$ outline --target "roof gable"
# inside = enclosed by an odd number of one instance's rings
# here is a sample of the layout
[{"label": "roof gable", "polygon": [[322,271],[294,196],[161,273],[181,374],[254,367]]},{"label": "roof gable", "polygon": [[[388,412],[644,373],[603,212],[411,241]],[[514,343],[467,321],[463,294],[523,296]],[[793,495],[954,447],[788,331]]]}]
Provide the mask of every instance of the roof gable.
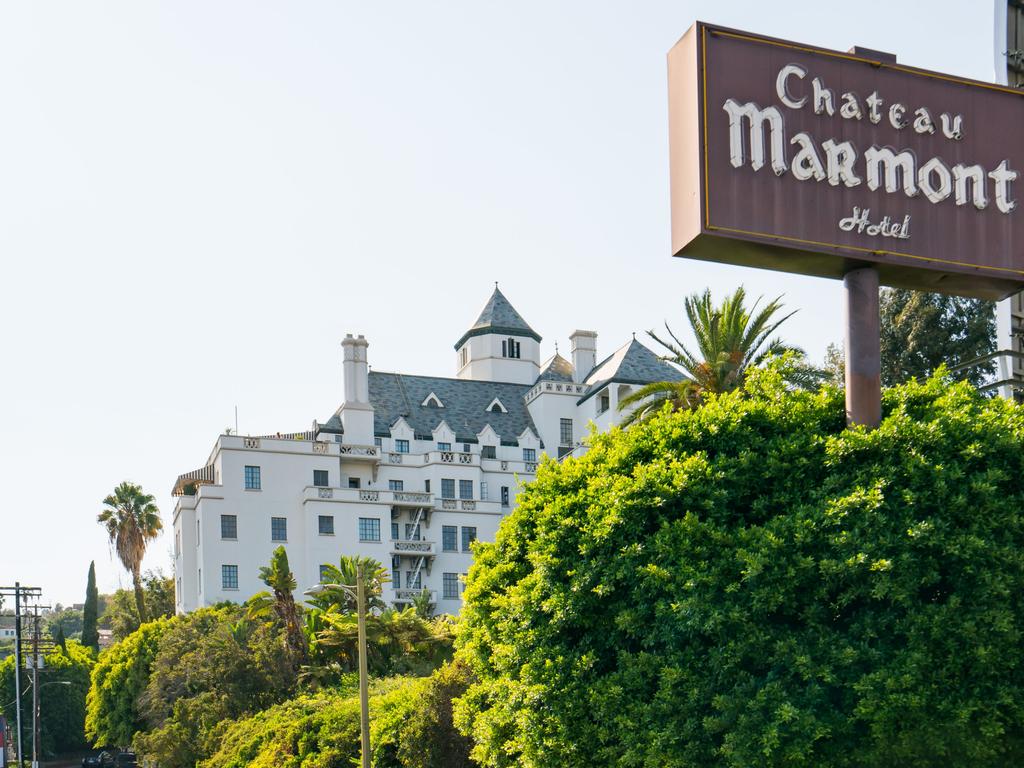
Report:
[{"label": "roof gable", "polygon": [[660,358],[653,352],[634,338],[600,363],[587,375],[585,382],[589,388],[587,394],[578,401],[583,402],[608,383],[615,382],[635,384],[645,384],[661,381],[680,381],[686,378],[683,373]]}]

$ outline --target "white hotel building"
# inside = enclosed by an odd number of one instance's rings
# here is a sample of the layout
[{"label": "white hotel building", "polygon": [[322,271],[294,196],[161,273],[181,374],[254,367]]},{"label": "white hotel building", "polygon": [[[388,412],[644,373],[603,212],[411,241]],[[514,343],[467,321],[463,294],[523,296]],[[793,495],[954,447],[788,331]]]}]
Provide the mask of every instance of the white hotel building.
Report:
[{"label": "white hotel building", "polygon": [[177,497],[173,520],[176,606],[179,613],[226,600],[240,602],[265,588],[257,575],[278,545],[285,544],[298,585],[297,595],[319,582],[321,563],[337,563],[341,555],[369,555],[392,569],[383,598],[401,607],[424,588],[430,592],[437,612],[458,614],[461,604],[461,579],[471,563],[470,545],[474,539],[493,540],[501,519],[513,509],[520,484],[533,480],[541,455],[560,457],[583,450],[580,441],[590,422],[605,430],[620,420],[617,403],[640,384],[681,378],[680,373],[634,339],[598,363],[595,332],[577,331],[570,337],[572,362],[556,354],[541,365],[540,338],[496,287],[477,321],[456,344],[456,379],[368,371],[366,339],[349,335],[343,341],[344,401],[334,415],[308,432],[268,436],[220,435],[203,467],[179,476],[172,493]]}]

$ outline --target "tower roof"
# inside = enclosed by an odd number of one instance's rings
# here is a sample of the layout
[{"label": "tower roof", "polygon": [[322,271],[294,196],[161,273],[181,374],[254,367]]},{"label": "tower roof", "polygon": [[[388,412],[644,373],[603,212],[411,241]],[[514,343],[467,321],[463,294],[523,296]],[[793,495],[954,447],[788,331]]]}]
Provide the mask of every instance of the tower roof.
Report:
[{"label": "tower roof", "polygon": [[584,382],[589,388],[586,394],[578,402],[582,403],[610,382],[614,382],[641,385],[662,381],[680,381],[686,378],[685,374],[669,364],[634,338],[597,365],[586,377]]},{"label": "tower roof", "polygon": [[534,331],[500,291],[496,285],[494,291],[475,322],[471,327],[459,340],[454,347],[457,351],[470,337],[487,334],[499,334],[530,337],[540,343],[542,337]]}]

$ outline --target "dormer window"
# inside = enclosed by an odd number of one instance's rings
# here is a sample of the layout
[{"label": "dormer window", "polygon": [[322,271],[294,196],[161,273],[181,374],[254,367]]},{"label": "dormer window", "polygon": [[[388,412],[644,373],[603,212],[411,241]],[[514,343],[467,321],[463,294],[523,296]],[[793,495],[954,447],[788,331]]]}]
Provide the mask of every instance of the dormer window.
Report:
[{"label": "dormer window", "polygon": [[498,398],[494,398],[488,406],[486,410],[493,413],[508,413],[507,409],[503,405]]},{"label": "dormer window", "polygon": [[443,408],[445,407],[435,393],[431,392],[421,404],[424,407],[439,408]]},{"label": "dormer window", "polygon": [[515,359],[520,359],[520,343],[511,337],[502,341],[502,356],[506,358]]},{"label": "dormer window", "polygon": [[607,389],[600,394],[599,399],[599,413],[603,413],[609,410],[610,406],[610,396]]}]

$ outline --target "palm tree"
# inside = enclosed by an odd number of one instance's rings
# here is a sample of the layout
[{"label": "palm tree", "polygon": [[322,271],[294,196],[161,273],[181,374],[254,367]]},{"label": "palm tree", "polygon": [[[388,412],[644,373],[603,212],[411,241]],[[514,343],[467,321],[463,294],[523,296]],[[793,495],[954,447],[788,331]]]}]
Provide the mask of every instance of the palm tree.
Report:
[{"label": "palm tree", "polygon": [[331,606],[337,606],[342,612],[355,614],[357,610],[356,600],[352,591],[339,588],[333,588],[328,585],[341,585],[355,588],[357,584],[357,574],[361,568],[368,613],[375,609],[383,611],[386,607],[381,597],[384,583],[390,581],[390,576],[381,563],[372,557],[362,556],[341,556],[337,566],[325,564],[321,571],[321,581],[324,586],[323,590],[308,600],[311,605],[324,610]]},{"label": "palm tree", "polygon": [[124,567],[131,572],[137,609],[140,623],[144,623],[148,620],[140,574],[142,561],[149,541],[157,537],[162,528],[160,513],[154,502],[154,497],[143,492],[140,486],[126,481],[117,486],[112,494],[102,500],[106,508],[98,515],[98,521],[105,526],[110,542]]},{"label": "palm tree", "polygon": [[270,565],[261,567],[259,573],[260,579],[272,590],[258,593],[247,601],[249,618],[264,618],[273,615],[281,622],[285,630],[285,643],[297,666],[306,660],[308,648],[306,638],[300,623],[299,610],[292,594],[297,587],[296,579],[290,569],[286,550],[283,545],[276,548],[272,554]]},{"label": "palm tree", "polygon": [[[776,317],[782,306],[779,296],[758,310],[759,298],[748,310],[744,305],[745,289],[741,286],[718,307],[714,306],[710,290],[687,297],[684,301],[685,312],[697,344],[695,352],[691,352],[666,323],[667,341],[651,330],[647,334],[669,353],[661,358],[681,367],[686,375],[685,380],[674,382],[654,382],[639,389],[619,402],[619,410],[633,409],[623,421],[623,425],[646,420],[670,403],[673,410],[689,409],[697,406],[705,394],[731,391],[742,385],[748,369],[759,366],[772,357],[791,352],[800,357],[804,355],[803,350],[769,337],[795,312]],[[796,384],[815,375],[802,369],[794,369],[790,376]]]}]

